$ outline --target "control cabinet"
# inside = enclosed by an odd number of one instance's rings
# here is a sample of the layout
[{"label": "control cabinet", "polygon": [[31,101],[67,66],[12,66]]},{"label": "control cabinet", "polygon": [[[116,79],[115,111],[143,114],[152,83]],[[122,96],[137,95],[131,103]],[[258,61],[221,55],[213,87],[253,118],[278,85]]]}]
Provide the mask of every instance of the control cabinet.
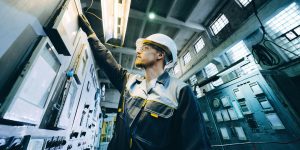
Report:
[{"label": "control cabinet", "polygon": [[201,110],[204,118],[211,143],[214,149],[275,149],[297,149],[300,147],[300,143],[296,143],[295,140],[299,139],[300,135],[299,126],[289,111],[289,109],[284,106],[281,100],[276,97],[272,90],[268,85],[260,72],[258,72],[236,79],[218,87],[213,90],[206,93],[206,96],[199,98]]}]

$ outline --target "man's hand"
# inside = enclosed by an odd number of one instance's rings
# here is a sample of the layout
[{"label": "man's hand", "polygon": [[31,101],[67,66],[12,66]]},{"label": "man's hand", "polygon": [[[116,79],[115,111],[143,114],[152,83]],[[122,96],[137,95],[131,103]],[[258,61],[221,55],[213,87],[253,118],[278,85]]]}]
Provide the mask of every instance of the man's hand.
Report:
[{"label": "man's hand", "polygon": [[86,15],[83,14],[79,15],[79,25],[82,29],[87,35],[88,36],[94,33],[95,33],[90,24],[88,20],[85,16]]}]

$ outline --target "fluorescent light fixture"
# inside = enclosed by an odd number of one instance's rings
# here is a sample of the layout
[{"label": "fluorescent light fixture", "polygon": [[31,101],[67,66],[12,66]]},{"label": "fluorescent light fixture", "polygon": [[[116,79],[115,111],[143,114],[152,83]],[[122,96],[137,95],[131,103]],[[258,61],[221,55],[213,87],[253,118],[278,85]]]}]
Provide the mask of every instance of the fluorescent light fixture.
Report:
[{"label": "fluorescent light fixture", "polygon": [[101,0],[102,19],[103,25],[104,38],[106,42],[110,39],[114,38],[115,39],[120,39],[121,41],[121,45],[123,45],[125,37],[128,20],[129,13],[131,0]]},{"label": "fluorescent light fixture", "polygon": [[154,19],[156,17],[155,13],[154,14],[153,12],[149,13],[149,17],[148,15],[149,19]]}]

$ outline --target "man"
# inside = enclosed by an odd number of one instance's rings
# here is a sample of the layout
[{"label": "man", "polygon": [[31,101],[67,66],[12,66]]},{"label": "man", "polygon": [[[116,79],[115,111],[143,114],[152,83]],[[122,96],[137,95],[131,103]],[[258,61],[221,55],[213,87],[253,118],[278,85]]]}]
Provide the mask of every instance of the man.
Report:
[{"label": "man", "polygon": [[177,50],[176,45],[172,39],[165,35],[161,34],[155,34],[143,39],[138,39],[136,43],[136,52],[137,56],[135,62],[136,66],[145,70],[145,76],[143,77],[129,73],[125,70],[116,62],[111,53],[99,40],[90,25],[87,19],[83,15],[79,17],[80,27],[88,34],[88,40],[96,60],[99,65],[105,72],[114,86],[121,92],[121,96],[118,108],[118,112],[116,125],[113,137],[107,149],[116,150],[138,149],[141,150],[163,150],[186,149],[190,150],[209,149],[210,147],[205,128],[204,121],[195,97],[190,87],[183,82],[171,76],[164,70],[166,66],[176,62],[177,56]]}]

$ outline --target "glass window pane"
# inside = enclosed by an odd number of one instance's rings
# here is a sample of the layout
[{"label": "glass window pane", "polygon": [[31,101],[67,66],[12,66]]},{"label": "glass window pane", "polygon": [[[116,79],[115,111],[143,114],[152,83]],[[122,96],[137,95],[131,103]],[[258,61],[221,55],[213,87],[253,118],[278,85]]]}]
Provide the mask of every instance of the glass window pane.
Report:
[{"label": "glass window pane", "polygon": [[[289,51],[284,51],[284,52],[289,58],[293,59],[297,58],[300,53],[300,48],[299,50],[300,44],[300,37],[298,33],[297,38],[294,33],[288,31],[294,30],[297,34],[297,28],[300,24],[300,8],[298,4],[294,2],[293,2],[283,10],[266,22],[265,27],[266,31],[271,38],[274,39],[277,44],[286,49],[293,52],[293,53],[287,52]],[[285,36],[281,35],[285,34]],[[288,41],[291,40],[293,41]]]},{"label": "glass window pane", "polygon": [[239,0],[240,4],[241,4],[245,7],[253,0]]},{"label": "glass window pane", "polygon": [[197,79],[196,75],[194,75],[189,79],[192,86],[193,85],[196,83],[197,83]]},{"label": "glass window pane", "polygon": [[189,63],[191,61],[191,57],[190,52],[189,52],[185,54],[183,58],[184,62],[185,65]]},{"label": "glass window pane", "polygon": [[195,45],[196,52],[198,53],[199,52],[204,48],[205,44],[202,38],[200,38]]},{"label": "glass window pane", "polygon": [[178,64],[176,64],[174,68],[174,74],[176,74],[180,72],[180,65]]},{"label": "glass window pane", "polygon": [[[247,47],[243,41],[241,41],[229,49],[226,53],[226,55],[231,63],[233,63],[246,56],[250,54],[250,50]],[[239,69],[236,70],[239,75],[244,74],[244,75],[250,73],[259,69],[260,67],[256,64],[252,55],[248,56],[248,60],[251,62],[243,66]]]},{"label": "glass window pane", "polygon": [[[212,63],[208,64],[205,68],[205,71],[207,75],[208,78],[218,73],[219,72],[216,66],[217,65],[215,65]],[[223,80],[221,78],[216,81],[212,83],[214,84],[212,85],[217,86],[223,84]]]},{"label": "glass window pane", "polygon": [[211,25],[210,27],[212,31],[214,34],[215,35],[221,31],[229,22],[225,15],[223,14],[221,14]]}]

